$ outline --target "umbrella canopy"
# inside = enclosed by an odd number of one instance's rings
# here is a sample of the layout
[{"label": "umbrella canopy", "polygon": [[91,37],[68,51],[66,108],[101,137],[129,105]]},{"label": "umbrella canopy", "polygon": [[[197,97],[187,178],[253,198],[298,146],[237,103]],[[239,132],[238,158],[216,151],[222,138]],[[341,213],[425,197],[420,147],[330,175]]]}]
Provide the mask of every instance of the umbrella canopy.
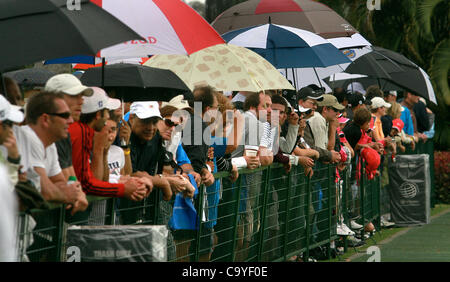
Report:
[{"label": "umbrella canopy", "polygon": [[196,86],[205,85],[210,85],[221,91],[251,91],[255,92],[263,90],[276,89],[294,89],[290,83],[266,60],[254,52],[246,48],[229,44],[222,44],[209,47],[188,56],[178,55],[156,55],[149,59],[144,65],[158,68],[169,69],[178,75],[188,86],[192,91]]},{"label": "umbrella canopy", "polygon": [[[168,101],[175,96],[185,92],[189,92],[189,89],[183,81],[176,75],[172,71],[144,66],[136,64],[114,64],[104,66],[104,79],[103,84],[106,89],[111,88],[117,89],[124,88],[120,93],[125,93],[124,100],[153,100]],[[85,71],[80,80],[83,84],[91,86],[102,86],[102,67],[94,67]]]},{"label": "umbrella canopy", "polygon": [[[371,52],[364,55],[352,63],[346,70],[346,72],[357,73],[362,70],[361,74],[366,74],[368,78],[355,78],[341,81],[338,85],[344,87],[354,81],[360,82],[366,88],[371,85],[378,84],[383,91],[395,90],[402,91],[408,91],[420,96],[437,104],[437,102],[433,88],[431,84],[430,79],[426,72],[404,56],[396,52],[379,47],[373,46]],[[364,63],[368,61],[375,61],[376,64],[370,64]]]},{"label": "umbrella canopy", "polygon": [[6,73],[3,76],[11,78],[14,80],[21,86],[29,87],[40,86],[44,86],[48,79],[55,75],[55,73],[49,70],[42,68],[29,68]]},{"label": "umbrella canopy", "polygon": [[66,0],[5,0],[0,2],[0,32],[3,43],[0,47],[1,60],[0,71],[11,69],[41,60],[75,55],[76,54],[95,55],[100,49],[132,39],[143,39],[129,27],[107,12],[99,7],[86,0],[81,0],[80,10],[68,10]]},{"label": "umbrella canopy", "polygon": [[[115,0],[101,1],[91,0],[108,12],[129,26],[145,39],[143,40],[134,40],[126,42],[100,50],[96,57],[114,60],[126,58],[132,58],[145,57],[156,54],[190,54],[210,46],[224,43],[224,41],[217,32],[211,27],[207,21],[188,5],[182,1],[178,0],[135,0],[131,1]],[[82,63],[93,64],[100,63],[94,57],[86,58],[76,57],[61,58],[57,61],[48,61],[45,63]]]},{"label": "umbrella canopy", "polygon": [[311,32],[304,30],[287,26],[272,24],[266,24],[235,30],[227,33],[222,36],[228,43],[248,48],[262,56],[277,68],[284,68],[321,67],[352,62],[329,42],[323,38]]},{"label": "umbrella canopy", "polygon": [[324,4],[310,0],[250,0],[231,7],[218,16],[213,22],[212,25],[221,35],[232,30],[268,23],[270,17],[272,23],[294,27],[310,31],[326,38],[349,36],[357,32],[348,22],[333,10]]},{"label": "umbrella canopy", "polygon": [[[280,70],[286,77],[292,81],[297,90],[301,89],[301,88],[310,84],[315,84],[326,89],[328,94],[330,91],[330,86],[333,87],[332,84],[327,85],[324,79],[336,73],[339,73],[345,70],[351,63],[345,63],[324,67],[295,68],[292,70]],[[372,45],[366,39],[359,34],[354,34],[350,37],[343,37],[326,39],[342,52],[350,61],[353,61],[372,50],[367,47]]]}]

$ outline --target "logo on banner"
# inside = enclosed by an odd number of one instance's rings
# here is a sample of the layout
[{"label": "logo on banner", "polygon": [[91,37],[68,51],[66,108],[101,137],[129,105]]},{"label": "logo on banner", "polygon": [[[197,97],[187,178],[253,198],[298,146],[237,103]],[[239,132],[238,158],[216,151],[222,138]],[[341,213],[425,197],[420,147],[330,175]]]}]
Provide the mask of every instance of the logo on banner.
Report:
[{"label": "logo on banner", "polygon": [[414,183],[409,182],[405,182],[400,186],[399,191],[402,197],[406,199],[410,199],[414,198],[418,194],[419,190],[418,186]]},{"label": "logo on banner", "polygon": [[350,59],[351,59],[355,58],[356,54],[357,53],[353,50],[346,50],[342,51],[344,55],[345,55]]}]

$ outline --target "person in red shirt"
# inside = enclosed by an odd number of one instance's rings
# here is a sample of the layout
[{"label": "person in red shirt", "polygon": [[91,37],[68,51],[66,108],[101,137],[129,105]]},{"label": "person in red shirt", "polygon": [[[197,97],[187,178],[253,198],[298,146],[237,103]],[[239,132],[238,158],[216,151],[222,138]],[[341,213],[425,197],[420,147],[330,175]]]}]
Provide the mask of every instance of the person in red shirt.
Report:
[{"label": "person in red shirt", "polygon": [[[86,194],[105,197],[124,197],[136,201],[140,201],[150,193],[152,184],[136,178],[126,178],[119,183],[115,184],[104,181],[100,179],[103,174],[102,160],[103,154],[98,152],[97,148],[102,149],[104,144],[102,141],[107,141],[106,134],[99,133],[104,126],[106,121],[109,117],[108,111],[120,106],[120,100],[109,98],[103,90],[99,88],[93,87],[94,93],[92,96],[84,98],[80,120],[71,124],[69,129],[72,145],[72,159],[73,165],[76,175],[82,186]],[[97,167],[95,175],[91,167],[91,154],[96,155],[92,159],[92,164],[99,163]],[[94,139],[98,143],[94,144]]]}]

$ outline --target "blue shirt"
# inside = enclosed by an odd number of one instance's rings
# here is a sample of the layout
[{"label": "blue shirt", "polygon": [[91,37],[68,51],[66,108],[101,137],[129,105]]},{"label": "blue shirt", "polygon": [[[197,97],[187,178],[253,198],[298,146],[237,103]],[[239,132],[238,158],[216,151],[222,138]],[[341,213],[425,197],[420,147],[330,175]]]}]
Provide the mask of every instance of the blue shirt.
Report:
[{"label": "blue shirt", "polygon": [[184,164],[191,164],[191,163],[186,153],[183,148],[181,141],[180,144],[179,143],[176,153],[176,157],[177,163],[180,167],[181,166]]},{"label": "blue shirt", "polygon": [[403,113],[402,111],[400,119],[404,122],[404,127],[403,129],[406,134],[413,136],[414,134],[414,129],[413,122],[411,117],[410,110],[407,108],[402,106],[404,109]]}]

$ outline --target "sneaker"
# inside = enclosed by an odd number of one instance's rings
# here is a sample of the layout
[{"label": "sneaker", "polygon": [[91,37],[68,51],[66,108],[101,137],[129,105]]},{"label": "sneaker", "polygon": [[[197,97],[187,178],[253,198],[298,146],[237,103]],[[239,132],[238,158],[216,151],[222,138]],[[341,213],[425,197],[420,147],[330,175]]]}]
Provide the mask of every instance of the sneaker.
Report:
[{"label": "sneaker", "polygon": [[346,224],[342,223],[341,226],[344,231],[347,231],[348,235],[355,235],[355,231],[354,233]]},{"label": "sneaker", "polygon": [[365,244],[365,242],[364,242],[352,235],[352,236],[347,237],[347,241],[349,246],[352,247],[356,247],[361,246]]},{"label": "sneaker", "polygon": [[351,220],[350,223],[350,228],[354,230],[359,230],[363,228],[364,227],[356,222],[357,221]]},{"label": "sneaker", "polygon": [[349,232],[343,229],[345,228],[341,227],[343,226],[338,224],[336,228],[336,234],[340,236],[345,236],[350,235],[347,233]]},{"label": "sneaker", "polygon": [[393,222],[388,221],[383,218],[382,217],[380,222],[382,227],[390,227],[395,225],[395,223]]}]

